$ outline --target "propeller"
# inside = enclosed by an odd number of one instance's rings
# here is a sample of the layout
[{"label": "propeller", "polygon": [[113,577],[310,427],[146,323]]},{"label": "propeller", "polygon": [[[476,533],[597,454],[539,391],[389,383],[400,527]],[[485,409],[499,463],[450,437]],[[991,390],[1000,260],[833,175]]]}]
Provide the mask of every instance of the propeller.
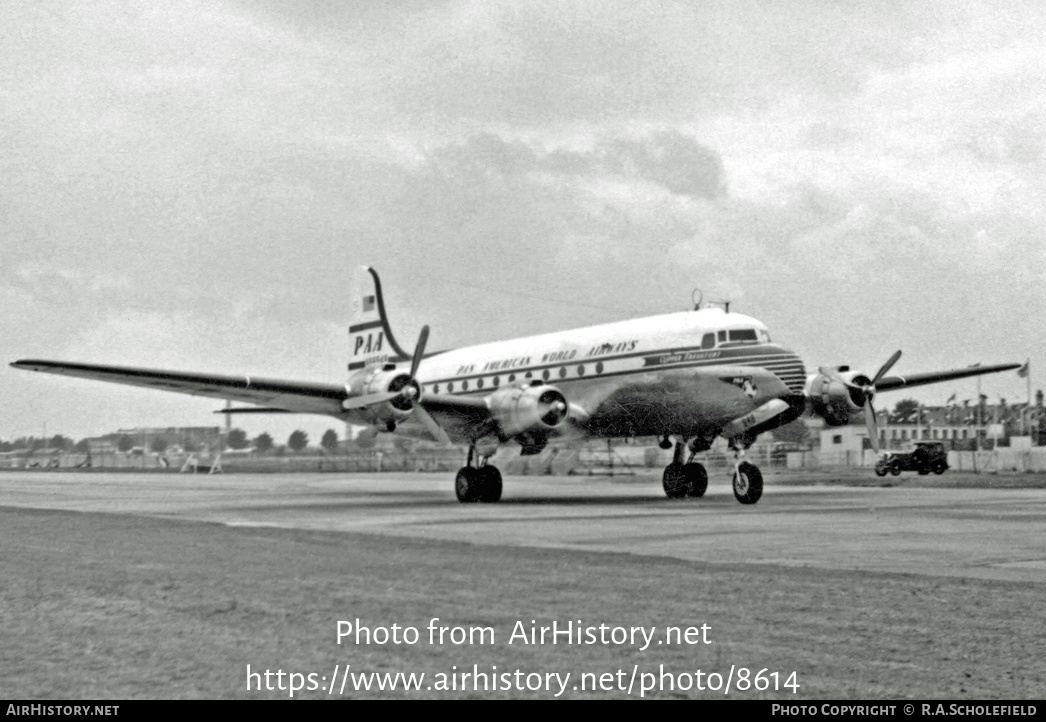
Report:
[{"label": "propeller", "polygon": [[862,406],[871,445],[877,455],[880,451],[875,409],[873,405],[873,399],[876,391],[875,386],[897,362],[903,353],[899,349],[882,365],[874,377],[866,383],[856,383],[848,382],[841,377],[836,370],[825,367],[820,367],[819,372],[828,378],[841,384],[849,389],[851,398],[855,404]]},{"label": "propeller", "polygon": [[[418,394],[418,388],[415,379],[428,339],[430,328],[425,324],[421,330],[412,360],[409,376],[410,380],[404,388],[402,393],[405,398],[412,402]],[[412,403],[414,413],[434,439],[445,444],[450,444],[451,442],[447,434],[426,409],[419,404]]]},{"label": "propeller", "polygon": [[415,379],[418,368],[423,357],[429,334],[429,326],[425,325],[420,332],[418,341],[416,345],[408,377],[401,380],[397,379],[399,385],[395,388],[390,387],[390,392],[399,391],[399,398],[392,401],[393,405],[403,411],[411,410],[414,406],[414,401],[419,394],[419,386]]},{"label": "propeller", "polygon": [[435,440],[447,444],[451,443],[449,437],[426,409],[416,402],[420,388],[415,378],[426,347],[430,330],[428,325],[424,325],[421,331],[412,357],[410,370],[408,375],[398,377],[389,391],[348,398],[341,404],[346,410],[363,408],[388,401],[400,411],[411,411]]}]

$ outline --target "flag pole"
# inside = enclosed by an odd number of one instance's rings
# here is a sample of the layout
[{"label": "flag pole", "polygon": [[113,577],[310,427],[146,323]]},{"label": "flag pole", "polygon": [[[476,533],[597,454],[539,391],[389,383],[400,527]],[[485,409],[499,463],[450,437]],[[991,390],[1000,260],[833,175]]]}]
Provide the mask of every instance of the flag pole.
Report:
[{"label": "flag pole", "polygon": [[980,432],[983,420],[983,416],[981,411],[984,407],[984,401],[980,395],[980,378],[978,375],[977,380],[977,427],[974,431],[974,436],[977,440],[977,451],[980,451]]},{"label": "flag pole", "polygon": [[[1029,430],[1028,434],[1030,437],[1030,422],[1031,400],[1031,385],[1030,358],[1028,358],[1022,370],[1026,380],[1027,400],[1025,412],[1028,417],[1028,424]],[[1022,424],[1022,434],[1024,434],[1024,424]]]}]

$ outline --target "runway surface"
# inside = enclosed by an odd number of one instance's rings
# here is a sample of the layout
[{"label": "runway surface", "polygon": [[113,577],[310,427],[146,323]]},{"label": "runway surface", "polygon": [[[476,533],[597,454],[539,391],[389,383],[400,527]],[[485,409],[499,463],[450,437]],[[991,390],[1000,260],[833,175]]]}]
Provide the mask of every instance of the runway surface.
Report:
[{"label": "runway surface", "polygon": [[496,505],[456,503],[449,474],[260,474],[200,475],[107,473],[8,472],[0,474],[0,506],[166,517],[237,525],[351,532],[521,547],[618,552],[712,563],[750,564],[1040,582],[1046,581],[1046,551],[1041,538],[1046,525],[1046,489],[950,488],[905,488],[904,476],[891,487],[774,485],[774,473],[768,474],[765,495],[756,506],[739,505],[720,471],[714,473],[705,498],[675,502],[663,498],[658,478],[506,477],[504,499]]}]

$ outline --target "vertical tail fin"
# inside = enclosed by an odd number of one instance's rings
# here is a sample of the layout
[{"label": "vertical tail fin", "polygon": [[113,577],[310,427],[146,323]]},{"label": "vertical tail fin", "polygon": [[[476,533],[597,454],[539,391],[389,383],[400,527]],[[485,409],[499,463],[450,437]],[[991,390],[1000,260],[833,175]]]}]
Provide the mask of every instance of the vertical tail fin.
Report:
[{"label": "vertical tail fin", "polygon": [[380,282],[377,273],[369,266],[359,266],[355,269],[351,291],[352,295],[349,324],[349,370],[355,370],[376,363],[407,361],[411,358],[399,345],[393,337],[386,317]]}]

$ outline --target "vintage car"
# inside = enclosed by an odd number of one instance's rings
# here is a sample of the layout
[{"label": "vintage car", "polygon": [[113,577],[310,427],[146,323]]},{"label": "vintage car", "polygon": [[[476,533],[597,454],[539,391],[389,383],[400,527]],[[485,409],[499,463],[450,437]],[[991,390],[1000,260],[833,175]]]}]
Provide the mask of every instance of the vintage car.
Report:
[{"label": "vintage car", "polygon": [[930,473],[941,474],[949,468],[947,462],[947,453],[942,443],[938,442],[916,442],[914,450],[907,453],[898,453],[890,454],[880,459],[875,468],[875,473],[879,476],[885,476],[888,472],[894,475],[898,475],[903,471],[916,471],[923,476]]}]

